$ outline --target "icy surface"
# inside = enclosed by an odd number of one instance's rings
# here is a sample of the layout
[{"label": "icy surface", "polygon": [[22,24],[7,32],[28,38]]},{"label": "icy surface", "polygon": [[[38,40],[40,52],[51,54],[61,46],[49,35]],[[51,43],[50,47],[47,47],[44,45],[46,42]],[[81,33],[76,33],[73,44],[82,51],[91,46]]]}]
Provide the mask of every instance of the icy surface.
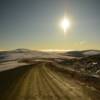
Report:
[{"label": "icy surface", "polygon": [[10,62],[5,62],[0,64],[0,71],[9,70],[10,69],[14,69],[14,68],[22,66],[27,65],[26,63],[19,63],[16,61],[8,61]]}]

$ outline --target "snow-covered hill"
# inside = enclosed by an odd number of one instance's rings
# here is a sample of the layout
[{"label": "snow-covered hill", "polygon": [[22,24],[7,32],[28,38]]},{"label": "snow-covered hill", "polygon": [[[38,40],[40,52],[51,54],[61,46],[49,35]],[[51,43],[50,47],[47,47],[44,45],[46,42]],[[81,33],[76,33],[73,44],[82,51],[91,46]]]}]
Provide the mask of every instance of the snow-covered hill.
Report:
[{"label": "snow-covered hill", "polygon": [[63,54],[67,56],[80,57],[84,57],[89,56],[96,55],[100,54],[100,51],[98,50],[85,50],[81,51],[71,51],[64,53]]},{"label": "snow-covered hill", "polygon": [[65,53],[50,52],[36,51],[25,49],[15,49],[17,50],[7,51],[0,51],[0,71],[6,70],[18,67],[23,65],[27,65],[27,63],[19,62],[20,61],[24,59],[29,59],[33,58],[31,59],[36,58],[36,59],[39,58],[52,58],[56,60],[57,62],[61,62],[61,60],[65,60],[66,58],[66,60],[70,59],[68,60],[79,57],[83,57],[83,58],[91,55],[95,55],[100,54],[100,51],[93,50],[77,51],[72,51]]},{"label": "snow-covered hill", "polygon": [[91,50],[83,52],[83,54],[89,56],[93,55],[97,55],[100,54],[100,51],[98,50]]},{"label": "snow-covered hill", "polygon": [[70,58],[69,59],[73,57],[68,57],[60,54],[59,53],[49,52],[35,51],[30,50],[26,49],[15,49],[17,50],[8,51],[4,51],[0,52],[0,71],[8,70],[11,69],[22,66],[27,65],[28,65],[28,63],[18,62],[21,61],[24,59],[30,59],[37,58],[35,59],[42,58],[64,58],[64,59],[68,58],[66,59]]},{"label": "snow-covered hill", "polygon": [[[22,59],[25,58],[23,59],[28,58],[30,59],[31,58],[65,58],[63,57],[67,58],[69,57],[59,54],[60,53],[49,52],[35,51],[30,50],[26,49],[17,49],[15,50],[3,52],[0,52],[0,61],[9,61]],[[71,58],[70,56],[69,58]]]}]

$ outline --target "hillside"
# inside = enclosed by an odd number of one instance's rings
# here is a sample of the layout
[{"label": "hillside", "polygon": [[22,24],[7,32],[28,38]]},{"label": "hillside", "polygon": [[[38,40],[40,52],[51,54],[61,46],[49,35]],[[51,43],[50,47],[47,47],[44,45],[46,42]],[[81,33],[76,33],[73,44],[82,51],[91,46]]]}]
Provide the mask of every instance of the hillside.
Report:
[{"label": "hillside", "polygon": [[71,51],[63,53],[63,55],[76,57],[84,57],[94,55],[100,54],[100,50],[83,50],[81,51]]},{"label": "hillside", "polygon": [[96,75],[100,77],[100,54],[96,55],[94,55],[80,58],[80,59],[67,60],[63,60],[60,64],[64,65],[65,67],[69,67],[73,69],[82,73],[85,73],[91,75]]}]

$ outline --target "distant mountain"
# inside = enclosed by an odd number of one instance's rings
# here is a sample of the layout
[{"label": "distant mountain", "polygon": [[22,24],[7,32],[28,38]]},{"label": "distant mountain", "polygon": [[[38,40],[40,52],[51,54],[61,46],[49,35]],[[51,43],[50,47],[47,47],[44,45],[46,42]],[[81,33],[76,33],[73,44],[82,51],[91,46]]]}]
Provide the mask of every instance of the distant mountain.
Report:
[{"label": "distant mountain", "polygon": [[32,52],[32,50],[22,48],[20,49],[12,50],[12,52],[22,52],[20,53],[27,52]]},{"label": "distant mountain", "polygon": [[100,54],[100,50],[85,50],[81,51],[70,51],[63,54],[67,56],[80,57],[84,57],[89,56],[96,55]]},{"label": "distant mountain", "polygon": [[97,55],[100,54],[100,50],[85,50],[84,52],[83,50],[83,55],[89,56],[93,55]]},{"label": "distant mountain", "polygon": [[[28,59],[33,58],[58,58],[65,57],[57,53],[48,52],[38,51],[26,49],[17,49],[15,50],[8,51],[0,52],[0,61],[9,61],[14,60],[25,59],[28,58],[26,59],[30,58]],[[65,56],[66,58],[68,57],[66,56]]]},{"label": "distant mountain", "polygon": [[70,56],[79,57],[83,57],[85,55],[80,51],[71,51],[64,53],[66,56]]},{"label": "distant mountain", "polygon": [[1,62],[2,61],[15,60],[26,58],[28,58],[39,57],[43,55],[47,55],[48,54],[38,51],[34,51],[26,49],[17,49],[15,50],[3,52],[1,52],[0,57]]},{"label": "distant mountain", "polygon": [[77,51],[71,51],[63,53],[51,52],[36,51],[34,50],[25,49],[21,48],[23,49],[19,49],[8,51],[0,51],[0,61],[5,61],[16,60],[30,58],[28,59],[33,58],[59,58],[70,59],[83,57],[87,57],[88,56],[100,54],[100,51],[98,50],[91,50]]}]

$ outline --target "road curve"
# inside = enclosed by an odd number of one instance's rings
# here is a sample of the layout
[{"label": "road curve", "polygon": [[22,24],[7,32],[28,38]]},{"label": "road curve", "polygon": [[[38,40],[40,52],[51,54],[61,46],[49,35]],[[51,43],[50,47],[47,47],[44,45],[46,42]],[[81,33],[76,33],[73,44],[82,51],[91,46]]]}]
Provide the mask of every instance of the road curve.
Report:
[{"label": "road curve", "polygon": [[[8,77],[11,77],[8,79],[12,79],[12,81],[8,80],[9,82],[6,84],[9,86],[6,86],[0,90],[0,100],[99,100],[100,98],[99,92],[95,90],[80,84],[79,84],[74,80],[70,79],[70,80],[63,75],[63,73],[52,70],[49,67],[51,66],[47,63],[40,63],[32,66],[28,69],[24,71],[23,70],[25,69],[18,69],[18,71],[15,70],[16,74],[14,78],[11,78],[12,77],[11,75],[14,75],[14,73],[13,73]],[[6,81],[4,82],[8,81],[1,78],[0,79],[1,84],[2,82],[1,81]],[[2,85],[3,86],[4,85],[0,84],[0,89]],[[5,91],[1,91],[4,90],[5,88]],[[20,75],[17,75],[18,74]]]}]

